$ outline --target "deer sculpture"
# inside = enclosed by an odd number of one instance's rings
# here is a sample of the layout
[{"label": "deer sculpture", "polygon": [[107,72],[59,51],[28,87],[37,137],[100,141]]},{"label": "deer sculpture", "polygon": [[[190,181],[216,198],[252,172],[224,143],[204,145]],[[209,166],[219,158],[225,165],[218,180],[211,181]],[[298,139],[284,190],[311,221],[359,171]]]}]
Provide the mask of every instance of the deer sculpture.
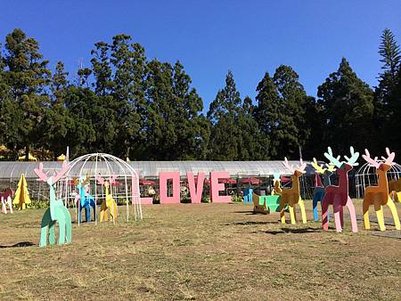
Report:
[{"label": "deer sculpture", "polygon": [[13,213],[12,196],[13,198],[14,192],[11,188],[7,188],[2,192],[0,193],[1,207],[2,207],[1,210],[4,214],[7,214],[7,206],[10,213]]},{"label": "deer sculpture", "polygon": [[114,224],[115,224],[116,220],[117,220],[118,210],[117,204],[113,198],[113,197],[110,191],[111,191],[111,187],[110,186],[114,183],[117,176],[113,175],[107,180],[103,179],[101,176],[97,176],[96,178],[99,184],[103,185],[105,189],[105,199],[102,203],[100,209],[100,222],[109,220],[109,215]]},{"label": "deer sculpture", "polygon": [[[50,204],[50,208],[48,208],[43,216],[41,224],[41,236],[39,246],[44,248],[47,244],[47,239],[50,245],[55,245],[55,226],[57,221],[59,225],[59,231],[58,244],[61,245],[72,242],[72,232],[71,217],[70,213],[63,203],[63,199],[56,199],[55,185],[64,175],[69,169],[68,163],[64,160],[61,170],[52,176],[48,176],[43,170],[43,163],[40,163],[38,168],[34,170],[40,181],[46,182],[49,186]],[[47,233],[49,230],[49,238]]]},{"label": "deer sculpture", "polygon": [[387,175],[387,171],[391,168],[395,156],[395,152],[390,152],[389,148],[386,148],[387,158],[383,157],[381,162],[377,157],[371,158],[369,151],[365,148],[365,155],[361,155],[371,166],[375,167],[378,178],[378,186],[369,186],[365,188],[363,204],[363,209],[364,225],[365,229],[370,229],[369,212],[369,206],[374,205],[380,230],[385,232],[386,228],[384,222],[382,207],[388,205],[392,214],[396,229],[400,231],[400,222],[395,205],[389,194],[389,187]]},{"label": "deer sculpture", "polygon": [[274,176],[273,183],[273,189],[271,193],[271,195],[281,195],[282,191],[281,184],[280,174],[278,173],[274,173],[273,176]]},{"label": "deer sculpture", "polygon": [[395,201],[401,202],[401,178],[397,178],[399,179],[394,179],[389,181],[388,186],[389,184],[389,190],[391,198]]},{"label": "deer sculpture", "polygon": [[92,207],[94,214],[94,220],[96,217],[96,204],[94,198],[89,192],[89,177],[87,177],[81,176],[75,180],[76,186],[79,192],[76,199],[77,203],[78,211],[78,222],[81,222],[81,213],[82,209],[85,209],[85,221],[88,222],[91,220],[91,207]]},{"label": "deer sculpture", "polygon": [[[315,187],[313,191],[313,212],[314,222],[319,220],[317,205],[319,201],[321,205],[325,192],[325,187],[331,185],[331,181],[330,176],[334,173],[335,169],[334,165],[329,164],[329,165],[326,164],[327,169],[323,167],[324,165],[317,162],[316,158],[313,158],[312,166],[315,170]],[[322,182],[320,174],[323,176],[323,184]]]},{"label": "deer sculpture", "polygon": [[289,163],[286,157],[283,165],[292,173],[291,177],[292,187],[288,189],[282,189],[280,200],[280,212],[281,222],[285,224],[285,206],[288,205],[289,213],[290,211],[290,216],[291,224],[296,224],[296,219],[294,207],[297,203],[299,205],[301,212],[302,220],[303,224],[307,222],[306,213],[305,209],[304,202],[301,197],[300,190],[300,184],[299,179],[305,171],[306,164],[300,161],[300,165],[295,168],[289,164]]},{"label": "deer sculpture", "polygon": [[353,169],[353,167],[358,165],[357,161],[359,157],[359,153],[354,151],[354,147],[350,147],[350,153],[351,157],[343,156],[348,161],[339,161],[341,156],[334,157],[332,150],[329,146],[328,151],[323,155],[337,168],[338,182],[338,186],[334,185],[330,185],[325,188],[325,193],[322,202],[322,224],[323,230],[328,231],[328,206],[333,204],[335,226],[337,232],[342,232],[343,224],[343,207],[346,206],[349,211],[351,222],[351,226],[352,232],[358,232],[356,217],[355,208],[349,194],[349,184],[348,175],[349,171]]},{"label": "deer sculpture", "polygon": [[274,176],[274,181],[273,179],[274,185],[272,192],[271,190],[271,195],[265,196],[260,196],[254,192],[252,192],[252,201],[254,205],[253,212],[254,213],[261,213],[266,214],[271,212],[271,211],[275,212],[279,206],[279,201],[281,194],[280,179],[280,175],[275,173]]}]

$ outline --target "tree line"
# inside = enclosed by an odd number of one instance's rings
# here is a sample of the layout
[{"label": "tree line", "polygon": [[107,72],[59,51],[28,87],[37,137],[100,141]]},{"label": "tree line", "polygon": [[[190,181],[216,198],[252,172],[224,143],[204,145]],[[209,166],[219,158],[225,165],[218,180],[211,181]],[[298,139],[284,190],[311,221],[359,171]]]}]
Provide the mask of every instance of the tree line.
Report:
[{"label": "tree line", "polygon": [[267,72],[256,86],[257,95],[254,100],[249,97],[240,98],[231,70],[227,73],[224,87],[218,91],[205,116],[203,112],[203,101],[192,84],[191,79],[180,62],[170,63],[147,58],[144,47],[125,34],[115,35],[110,42],[97,42],[91,51],[91,67],[78,69],[73,81],[61,62],[57,62],[55,70],[49,70],[48,62],[41,53],[38,42],[20,29],[16,29],[6,36],[5,41],[0,47],[0,144],[8,147],[2,159],[13,160],[21,153],[35,152],[42,159],[53,159],[69,148],[71,157],[93,152],[104,152],[133,160],[264,160],[281,159],[286,156],[297,160],[301,151],[304,158],[319,157],[329,144],[338,153],[348,152],[350,144],[360,150],[367,147],[374,153],[383,153],[385,145],[401,154],[401,86],[400,49],[392,32],[388,28],[383,31],[378,49],[381,58],[382,68],[378,75],[378,86],[372,88],[358,77],[346,59],[342,58],[337,70],[330,74],[317,89],[317,98],[307,95],[297,73],[291,66],[280,65],[272,75]]}]

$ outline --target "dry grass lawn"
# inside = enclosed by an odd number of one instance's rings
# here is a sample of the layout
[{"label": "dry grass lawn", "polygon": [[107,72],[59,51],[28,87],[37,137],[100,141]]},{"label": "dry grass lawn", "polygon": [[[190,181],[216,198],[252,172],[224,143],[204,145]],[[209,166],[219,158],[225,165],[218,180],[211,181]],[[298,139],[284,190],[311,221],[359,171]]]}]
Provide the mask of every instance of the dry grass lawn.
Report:
[{"label": "dry grass lawn", "polygon": [[[110,223],[73,225],[73,241],[72,245],[41,248],[37,246],[40,234],[39,225],[44,210],[27,210],[10,215],[0,215],[0,300],[222,300],[401,300],[401,234],[389,225],[387,233],[394,237],[378,236],[377,224],[373,222],[371,231],[362,230],[362,221],[358,222],[360,233],[350,234],[350,224],[346,217],[345,233],[337,233],[331,228],[329,232],[322,232],[319,223],[310,222],[294,226],[280,224],[278,214],[264,215],[252,215],[252,206],[240,204],[183,204],[167,206],[154,205],[144,207],[144,221],[124,223],[124,209],[120,207],[121,219],[116,226]],[[308,218],[312,220],[311,202],[307,202]],[[360,202],[355,202],[360,216]],[[401,217],[401,204],[397,204],[399,211]]]}]

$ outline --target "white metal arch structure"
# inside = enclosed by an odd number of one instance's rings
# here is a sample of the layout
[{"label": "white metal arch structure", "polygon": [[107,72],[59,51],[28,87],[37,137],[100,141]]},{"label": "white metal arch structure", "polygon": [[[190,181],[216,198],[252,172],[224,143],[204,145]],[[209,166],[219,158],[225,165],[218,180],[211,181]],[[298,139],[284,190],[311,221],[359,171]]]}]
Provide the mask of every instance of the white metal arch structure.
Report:
[{"label": "white metal arch structure", "polygon": [[[356,191],[357,198],[363,198],[365,187],[373,185],[377,185],[378,179],[376,172],[376,168],[368,163],[364,163],[358,170],[355,175],[355,179]],[[396,163],[391,166],[390,170],[388,170],[387,174],[388,180],[398,180],[401,176],[401,165]]]},{"label": "white metal arch structure", "polygon": [[[66,175],[66,178],[63,189],[66,201],[71,200],[72,196],[71,192],[75,190],[75,186],[72,188],[70,184],[73,179],[83,176],[87,177],[89,181],[91,189],[91,194],[94,196],[95,200],[104,197],[103,190],[96,181],[96,176],[100,176],[104,178],[108,178],[112,176],[116,176],[118,181],[123,183],[122,187],[114,186],[114,187],[110,185],[110,190],[118,203],[118,199],[124,199],[126,206],[127,222],[129,219],[129,202],[131,202],[134,208],[134,220],[140,220],[143,218],[140,198],[139,181],[138,172],[126,162],[112,155],[104,153],[93,153],[84,155],[75,159],[69,163],[70,167]],[[96,212],[98,212],[97,204],[96,206]],[[97,222],[97,218],[95,218],[96,224]]]}]

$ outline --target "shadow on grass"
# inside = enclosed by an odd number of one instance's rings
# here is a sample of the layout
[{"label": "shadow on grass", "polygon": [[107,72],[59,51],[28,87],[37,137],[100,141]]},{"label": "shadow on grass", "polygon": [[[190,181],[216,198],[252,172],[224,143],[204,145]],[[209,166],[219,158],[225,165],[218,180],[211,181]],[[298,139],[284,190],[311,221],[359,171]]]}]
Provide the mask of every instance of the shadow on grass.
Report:
[{"label": "shadow on grass", "polygon": [[227,225],[257,225],[272,224],[276,224],[279,222],[277,221],[245,221],[243,222],[237,222],[226,224]]},{"label": "shadow on grass", "polygon": [[279,230],[272,230],[262,231],[265,233],[273,235],[281,234],[294,233],[299,234],[310,233],[314,233],[321,232],[322,230],[317,228],[313,228],[307,227],[309,228],[282,228]]},{"label": "shadow on grass", "polygon": [[250,215],[254,215],[255,213],[254,214],[253,210],[242,210],[240,211],[235,211],[232,213],[243,214]]},{"label": "shadow on grass", "polygon": [[35,246],[35,244],[31,242],[25,241],[23,242],[19,242],[13,245],[0,245],[0,248],[15,248],[26,247]]}]

